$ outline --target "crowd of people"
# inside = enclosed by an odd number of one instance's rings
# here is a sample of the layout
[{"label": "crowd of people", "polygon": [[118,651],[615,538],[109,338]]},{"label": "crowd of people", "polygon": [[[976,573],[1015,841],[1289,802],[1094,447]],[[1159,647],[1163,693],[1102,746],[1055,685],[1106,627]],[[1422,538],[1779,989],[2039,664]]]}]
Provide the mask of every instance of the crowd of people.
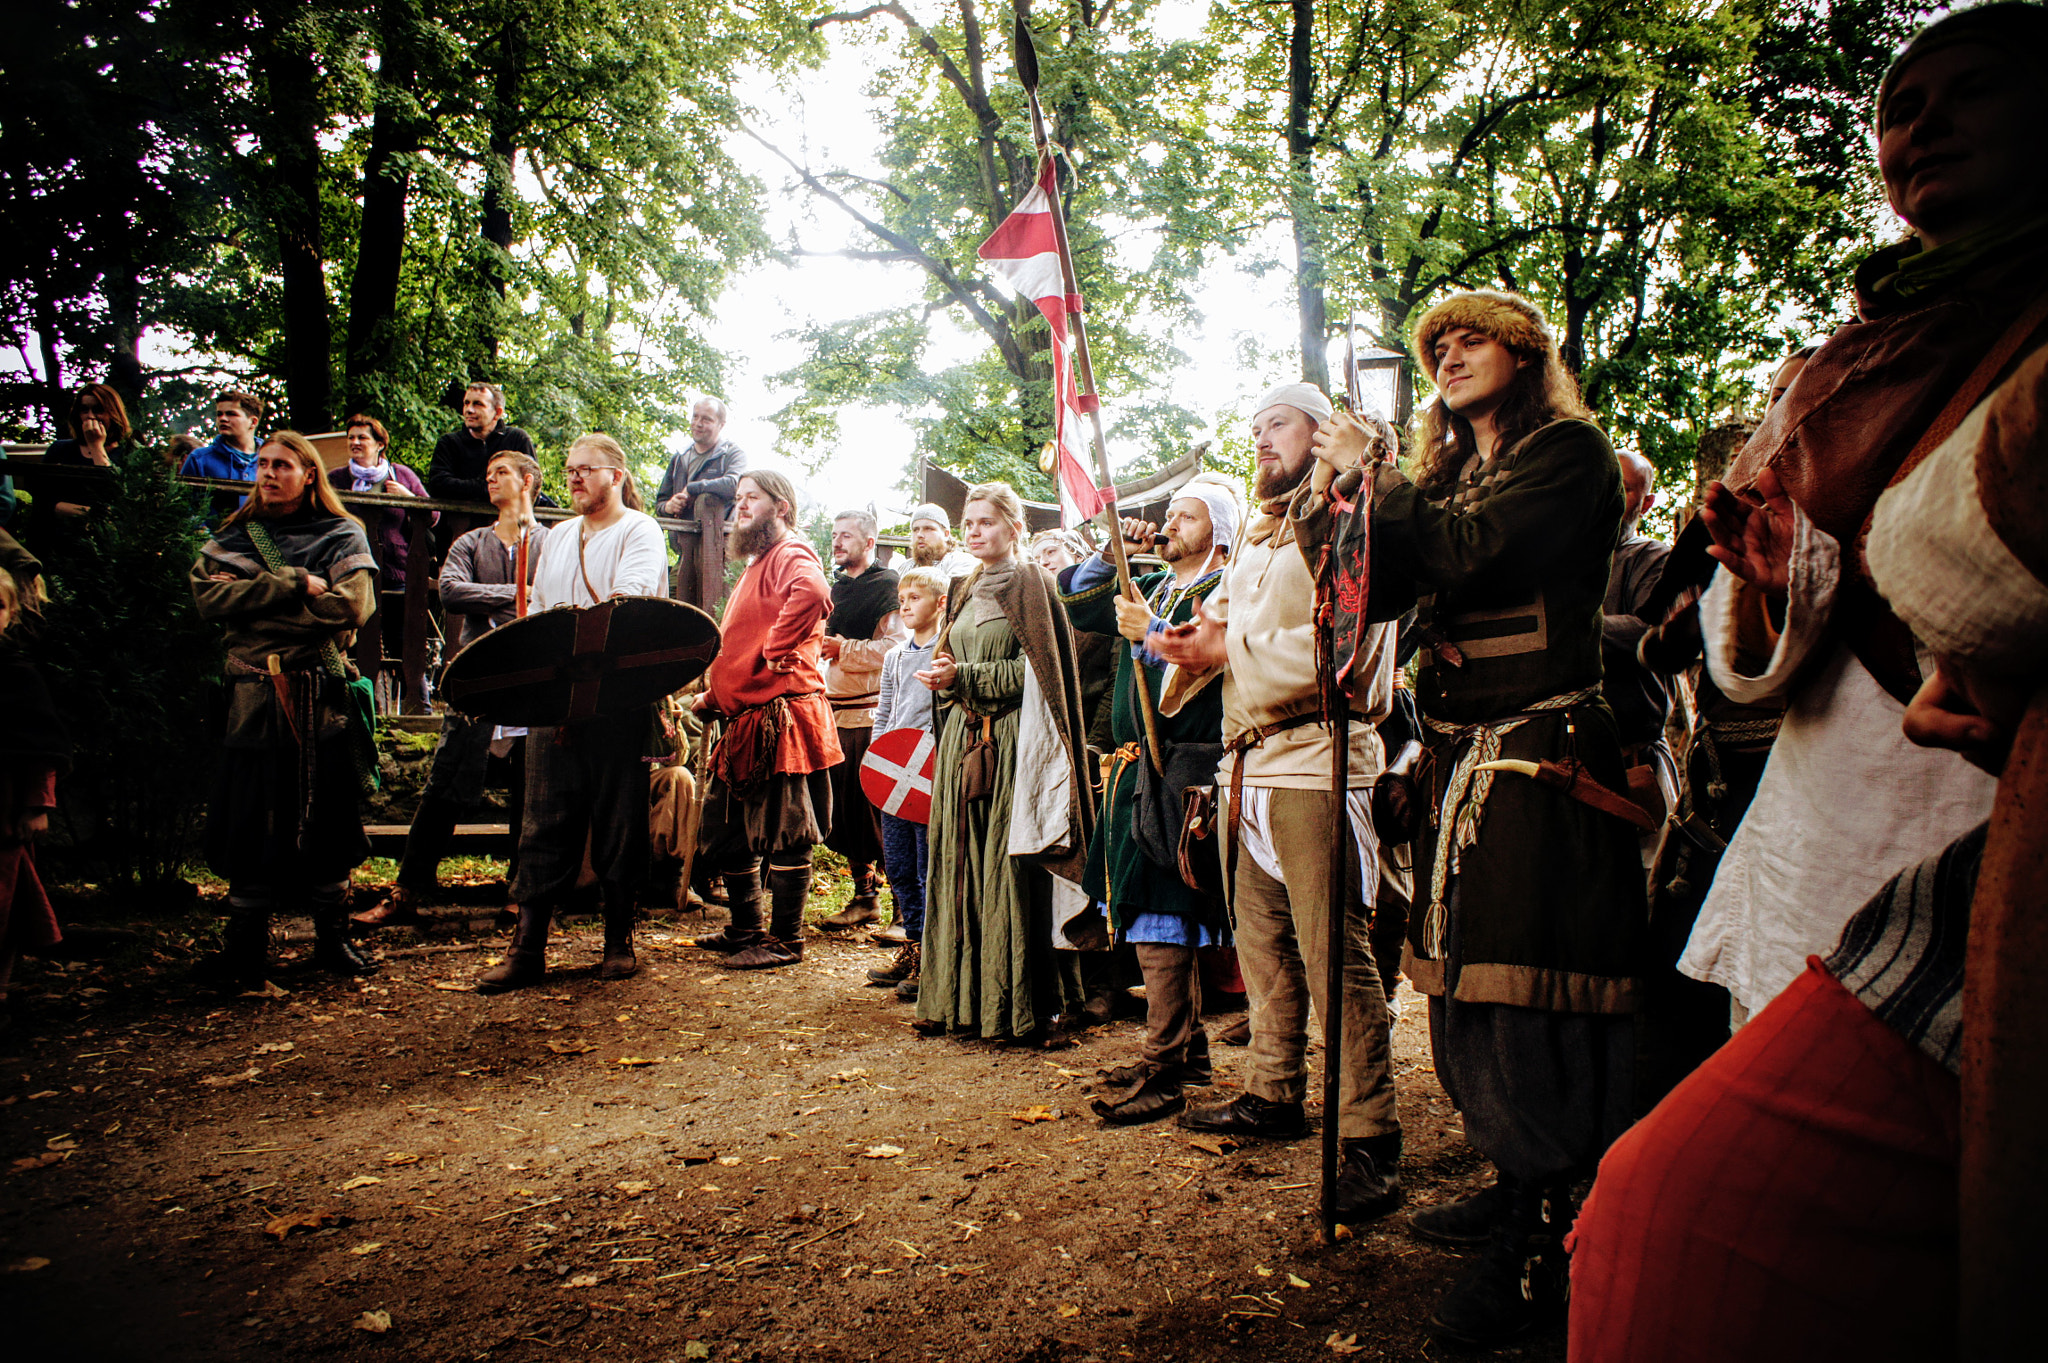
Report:
[{"label": "crowd of people", "polygon": [[[669,514],[708,494],[730,505],[729,548],[747,566],[723,604],[721,652],[686,699],[703,761],[694,877],[730,920],[694,943],[737,971],[799,968],[808,934],[868,931],[895,955],[869,978],[914,1006],[908,1034],[1053,1048],[1143,984],[1144,1041],[1093,1105],[1106,1125],[1163,1121],[1252,1141],[1306,1134],[1311,1018],[1339,1022],[1337,1219],[1363,1225],[1402,1205],[1402,1119],[1390,1041],[1400,978],[1425,997],[1435,1072],[1493,1178],[1475,1194],[1410,1213],[1415,1235],[1471,1254],[1428,1324],[1444,1340],[1493,1346],[1564,1310],[1575,1361],[1949,1355],[1955,1334],[1962,976],[1972,894],[2008,749],[2048,665],[2042,411],[2048,403],[2048,178],[2026,114],[2048,62],[2048,10],[2005,2],[1941,18],[1901,51],[1876,98],[1879,174],[1910,234],[1857,271],[1857,321],[1786,359],[1753,432],[1669,545],[1641,533],[1656,470],[1601,431],[1536,304],[1508,290],[1454,292],[1415,320],[1412,359],[1434,389],[1402,447],[1309,382],[1275,384],[1252,412],[1253,485],[1206,473],[1177,488],[1163,521],[1028,536],[1019,495],[1000,481],[970,487],[959,519],[919,506],[901,571],[881,561],[872,511],[833,519],[830,572],[798,526],[799,489],[722,439],[723,404],[702,401],[654,499]],[[201,973],[235,987],[262,983],[273,912],[311,913],[317,965],[346,976],[375,970],[360,935],[418,919],[454,827],[499,764],[515,785],[512,946],[477,989],[518,990],[546,979],[549,925],[593,875],[605,926],[600,979],[633,975],[636,897],[648,874],[648,713],[613,714],[525,732],[449,714],[395,887],[348,923],[347,881],[369,851],[357,809],[368,759],[349,640],[374,617],[379,579],[412,569],[336,499],[367,487],[491,505],[496,517],[456,532],[436,581],[458,643],[528,613],[669,591],[665,543],[613,438],[586,434],[565,455],[572,518],[529,536],[541,469],[495,387],[476,384],[423,481],[385,459],[381,424],[350,418],[350,462],[332,473],[293,431],[256,438],[260,402],[222,393],[215,440],[184,457],[185,472],[252,482],[191,569],[193,600],[228,640],[227,731],[209,814],[208,861],[230,884],[226,944]],[[61,768],[43,736],[10,738],[0,776],[0,946],[36,949],[57,930],[27,851]],[[1206,1012],[1239,990],[1248,1005],[1242,1087],[1225,1100],[1190,1100],[1216,1078]],[[116,395],[83,389],[61,460],[103,463],[128,430]],[[807,924],[818,845],[844,858],[853,886],[843,911]],[[34,559],[6,540],[0,633],[36,600]],[[7,653],[8,705],[49,708],[30,667]]]}]

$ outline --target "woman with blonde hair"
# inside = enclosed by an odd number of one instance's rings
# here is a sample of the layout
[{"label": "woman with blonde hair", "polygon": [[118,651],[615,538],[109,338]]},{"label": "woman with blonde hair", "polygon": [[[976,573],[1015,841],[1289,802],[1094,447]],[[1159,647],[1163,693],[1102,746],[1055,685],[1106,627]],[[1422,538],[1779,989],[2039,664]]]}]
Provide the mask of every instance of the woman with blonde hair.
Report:
[{"label": "woman with blonde hair", "polygon": [[915,676],[935,693],[941,717],[932,806],[926,923],[915,1029],[928,1036],[945,1033],[1046,1042],[1056,1019],[1078,1012],[1084,999],[1077,949],[1107,944],[1105,927],[1079,888],[1095,815],[1072,630],[1051,575],[1018,557],[1025,530],[1022,503],[1010,485],[996,481],[969,489],[962,518],[963,542],[979,564],[950,596],[947,623],[929,665]]}]

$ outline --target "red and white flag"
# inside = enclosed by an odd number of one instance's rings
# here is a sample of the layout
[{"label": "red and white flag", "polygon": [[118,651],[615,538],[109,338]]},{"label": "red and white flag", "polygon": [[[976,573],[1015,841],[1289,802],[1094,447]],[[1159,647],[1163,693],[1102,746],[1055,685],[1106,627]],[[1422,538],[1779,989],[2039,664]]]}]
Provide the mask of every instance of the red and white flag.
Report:
[{"label": "red and white flag", "polygon": [[1078,393],[1073,369],[1072,340],[1069,317],[1082,311],[1081,296],[1066,291],[1053,214],[1059,211],[1056,168],[1051,156],[1040,159],[1036,184],[1019,205],[980,246],[978,255],[994,272],[1035,303],[1051,328],[1054,371],[1056,472],[1067,527],[1097,514],[1113,495],[1098,487],[1089,472],[1092,450],[1084,415],[1096,409],[1096,395]]}]

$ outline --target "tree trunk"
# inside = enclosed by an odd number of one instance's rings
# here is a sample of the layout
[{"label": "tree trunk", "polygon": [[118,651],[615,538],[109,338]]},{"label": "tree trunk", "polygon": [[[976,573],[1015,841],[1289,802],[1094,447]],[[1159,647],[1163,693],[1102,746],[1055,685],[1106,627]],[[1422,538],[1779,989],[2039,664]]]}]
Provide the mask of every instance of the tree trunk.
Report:
[{"label": "tree trunk", "polygon": [[[513,239],[514,178],[520,128],[523,39],[517,27],[509,28],[502,37],[499,64],[493,79],[490,118],[489,161],[483,195],[480,227],[483,244],[483,281],[501,302],[508,290],[508,262]],[[484,352],[494,370],[498,353],[500,308],[489,317],[481,338]]]},{"label": "tree trunk", "polygon": [[406,209],[411,177],[399,158],[420,148],[419,124],[410,106],[417,72],[412,43],[418,8],[407,0],[389,0],[380,7],[382,50],[371,136],[362,174],[362,207],[356,263],[351,286],[346,358],[346,396],[351,411],[370,405],[370,379],[390,370],[397,346],[394,332],[406,234]]},{"label": "tree trunk", "polygon": [[1312,159],[1315,142],[1310,126],[1315,87],[1312,44],[1315,0],[1290,0],[1289,89],[1287,120],[1288,173],[1287,194],[1296,258],[1296,287],[1303,380],[1328,391],[1327,330],[1324,259],[1318,222]]},{"label": "tree trunk", "polygon": [[270,219],[277,236],[283,286],[285,353],[286,420],[301,431],[316,432],[329,429],[332,392],[330,309],[326,288],[320,193],[321,155],[317,138],[322,119],[316,86],[319,75],[310,47],[288,27],[301,10],[296,5],[272,3],[259,7],[260,26],[254,46],[270,116],[262,122],[261,143],[269,162],[269,185],[258,194],[271,205]]}]

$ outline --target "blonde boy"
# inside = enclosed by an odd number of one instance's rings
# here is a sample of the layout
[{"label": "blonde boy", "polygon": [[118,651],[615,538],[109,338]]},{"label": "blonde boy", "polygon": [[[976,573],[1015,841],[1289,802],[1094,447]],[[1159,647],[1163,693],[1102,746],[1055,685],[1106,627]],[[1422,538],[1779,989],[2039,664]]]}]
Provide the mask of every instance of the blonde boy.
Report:
[{"label": "blonde boy", "polygon": [[[899,614],[911,639],[891,650],[884,660],[873,732],[878,737],[892,729],[915,728],[931,732],[933,721],[932,692],[914,679],[917,671],[929,665],[946,607],[948,580],[938,568],[922,567],[902,573],[898,588]],[[896,986],[899,997],[914,1000],[923,929],[928,858],[927,826],[882,812],[884,865],[894,900],[896,925],[904,932],[906,941],[889,967],[868,972],[875,986]]]}]

